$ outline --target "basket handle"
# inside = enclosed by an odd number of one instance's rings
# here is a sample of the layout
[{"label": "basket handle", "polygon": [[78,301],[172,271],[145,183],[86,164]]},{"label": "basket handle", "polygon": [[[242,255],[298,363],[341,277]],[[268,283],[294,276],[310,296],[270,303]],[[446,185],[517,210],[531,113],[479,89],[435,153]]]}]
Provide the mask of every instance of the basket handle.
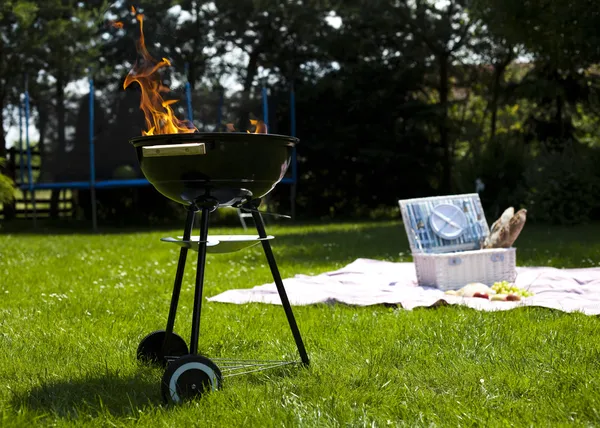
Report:
[{"label": "basket handle", "polygon": [[452,266],[456,266],[461,264],[462,263],[462,259],[459,257],[452,257],[448,259],[448,265]]},{"label": "basket handle", "polygon": [[206,154],[206,150],[205,143],[189,143],[185,144],[144,146],[142,149],[143,155],[145,157],[162,157],[179,156],[202,155]]}]

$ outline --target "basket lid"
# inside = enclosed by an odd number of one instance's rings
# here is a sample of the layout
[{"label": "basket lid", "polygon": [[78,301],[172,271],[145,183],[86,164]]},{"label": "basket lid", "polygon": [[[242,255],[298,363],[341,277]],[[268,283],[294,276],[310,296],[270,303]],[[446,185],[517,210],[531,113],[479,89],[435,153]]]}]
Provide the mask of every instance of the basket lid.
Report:
[{"label": "basket lid", "polygon": [[479,197],[476,193],[399,200],[399,203],[403,221],[411,249],[413,253],[444,253],[480,249],[483,242],[489,234],[489,229]]}]

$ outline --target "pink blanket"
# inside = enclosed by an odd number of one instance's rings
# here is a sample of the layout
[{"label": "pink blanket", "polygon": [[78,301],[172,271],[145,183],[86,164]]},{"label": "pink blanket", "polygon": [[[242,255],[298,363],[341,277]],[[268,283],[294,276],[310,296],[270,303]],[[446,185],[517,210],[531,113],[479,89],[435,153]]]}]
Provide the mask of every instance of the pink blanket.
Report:
[{"label": "pink blanket", "polygon": [[[535,295],[516,302],[491,301],[480,298],[470,298],[447,295],[439,289],[418,287],[413,263],[398,263],[368,259],[358,259],[341,269],[312,276],[302,275],[284,279],[284,285],[292,305],[306,305],[322,303],[341,303],[350,305],[363,306],[379,304],[395,304],[409,310],[418,307],[429,307],[445,303],[462,305],[481,310],[506,310],[521,306],[541,306],[568,312],[578,311],[590,315],[600,315],[600,268],[561,269],[548,267],[518,267],[517,286],[533,291]],[[247,289],[229,290],[208,299],[208,301],[238,304],[255,302],[273,304],[281,304],[274,282]]]}]

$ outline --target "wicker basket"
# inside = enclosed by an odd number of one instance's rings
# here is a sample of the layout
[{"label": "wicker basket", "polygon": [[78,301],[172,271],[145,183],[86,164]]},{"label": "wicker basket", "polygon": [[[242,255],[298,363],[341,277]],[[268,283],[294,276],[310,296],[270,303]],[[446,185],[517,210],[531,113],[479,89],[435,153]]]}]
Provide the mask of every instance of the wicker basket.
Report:
[{"label": "wicker basket", "polygon": [[441,254],[433,254],[413,253],[413,258],[415,265],[419,285],[435,287],[443,290],[458,289],[471,282],[480,282],[490,286],[495,282],[504,280],[512,282],[516,279],[516,248],[509,248],[505,249],[490,249],[466,251]]},{"label": "wicker basket", "polygon": [[[504,280],[513,282],[516,278],[516,248],[480,249],[482,243],[489,234],[489,229],[477,194],[467,194],[438,197],[412,199],[399,201],[403,220],[411,248],[419,285],[438,288],[443,290],[458,289],[471,282],[480,282],[490,286],[495,282]],[[455,205],[463,214],[463,230],[458,232],[452,240],[434,231],[435,225],[430,219],[439,205]]]}]

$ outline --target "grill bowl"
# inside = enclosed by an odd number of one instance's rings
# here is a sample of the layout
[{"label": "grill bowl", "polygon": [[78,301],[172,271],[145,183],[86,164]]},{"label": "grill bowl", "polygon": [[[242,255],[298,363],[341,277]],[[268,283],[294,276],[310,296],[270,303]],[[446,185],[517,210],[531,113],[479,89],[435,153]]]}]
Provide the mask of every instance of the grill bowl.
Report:
[{"label": "grill bowl", "polygon": [[167,134],[132,138],[130,142],[135,148],[138,161],[142,172],[148,181],[164,196],[183,205],[190,205],[207,196],[217,199],[220,207],[235,206],[250,200],[265,197],[284,176],[290,164],[292,149],[299,140],[293,137],[274,134],[254,134],[234,132],[226,133],[205,133]]}]

